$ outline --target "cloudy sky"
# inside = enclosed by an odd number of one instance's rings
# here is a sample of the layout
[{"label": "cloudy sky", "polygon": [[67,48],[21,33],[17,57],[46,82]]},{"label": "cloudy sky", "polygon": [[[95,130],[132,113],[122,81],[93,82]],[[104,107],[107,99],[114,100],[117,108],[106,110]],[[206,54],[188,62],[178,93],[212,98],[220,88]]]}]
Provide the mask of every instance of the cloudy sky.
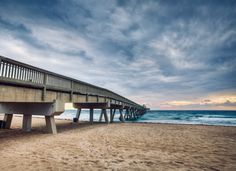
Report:
[{"label": "cloudy sky", "polygon": [[212,0],[161,1],[155,0],[80,0],[39,0],[35,1],[29,0],[0,0],[0,55],[4,56],[84,81],[107,88],[123,95],[135,101],[146,105],[154,109],[236,109],[236,1]]}]

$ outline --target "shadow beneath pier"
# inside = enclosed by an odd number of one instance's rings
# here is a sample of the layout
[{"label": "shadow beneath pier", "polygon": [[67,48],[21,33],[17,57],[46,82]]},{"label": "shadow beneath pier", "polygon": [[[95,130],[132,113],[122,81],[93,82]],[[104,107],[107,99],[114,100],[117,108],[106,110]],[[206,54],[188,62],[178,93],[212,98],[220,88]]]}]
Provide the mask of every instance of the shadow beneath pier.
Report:
[{"label": "shadow beneath pier", "polygon": [[[92,129],[96,129],[98,127],[104,127],[108,125],[107,123],[98,122],[94,122],[92,125],[90,122],[85,122],[85,121],[77,123],[73,123],[72,121],[68,121],[65,123],[57,123],[57,120],[56,123],[58,133],[61,133],[69,131],[76,130],[78,129],[82,131],[85,130]],[[46,133],[46,130],[43,131]]]},{"label": "shadow beneath pier", "polygon": [[[15,141],[23,139],[28,139],[35,138],[39,139],[41,138],[45,138],[49,136],[60,136],[69,133],[78,133],[83,131],[87,131],[92,129],[96,129],[99,127],[105,127],[109,124],[99,122],[95,122],[92,124],[88,122],[84,122],[74,123],[72,121],[66,120],[56,120],[57,131],[59,133],[55,135],[47,133],[46,128],[46,126],[44,118],[40,118],[34,119],[33,117],[32,129],[30,132],[26,132],[22,131],[21,126],[19,125],[21,118],[19,117],[20,118],[16,118],[17,122],[13,123],[13,128],[9,129],[0,129],[0,146],[2,143],[6,143],[9,141],[13,140]],[[35,124],[34,120],[36,120]]]}]

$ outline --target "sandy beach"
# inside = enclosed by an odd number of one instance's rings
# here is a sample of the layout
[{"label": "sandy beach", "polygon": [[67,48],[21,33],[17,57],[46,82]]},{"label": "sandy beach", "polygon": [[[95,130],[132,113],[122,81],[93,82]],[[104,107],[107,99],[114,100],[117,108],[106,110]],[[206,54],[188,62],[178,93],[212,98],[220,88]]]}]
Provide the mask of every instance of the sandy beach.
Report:
[{"label": "sandy beach", "polygon": [[58,131],[58,135],[45,134],[45,122],[43,118],[33,118],[32,128],[32,132],[26,133],[21,131],[22,117],[13,117],[12,129],[8,130],[0,130],[0,168],[5,171],[14,170],[21,171],[26,170],[127,170],[236,170],[236,127],[184,125],[156,124],[134,123],[125,123],[103,124],[95,123],[91,125],[84,123],[75,124],[67,120],[56,120]]}]

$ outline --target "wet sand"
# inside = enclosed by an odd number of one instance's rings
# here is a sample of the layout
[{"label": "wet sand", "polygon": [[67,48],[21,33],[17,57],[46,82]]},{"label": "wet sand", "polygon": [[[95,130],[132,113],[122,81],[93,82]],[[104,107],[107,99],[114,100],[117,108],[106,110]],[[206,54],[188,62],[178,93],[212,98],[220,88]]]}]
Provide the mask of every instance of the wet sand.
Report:
[{"label": "wet sand", "polygon": [[56,120],[58,131],[58,135],[45,134],[45,122],[43,118],[33,118],[32,128],[32,132],[26,133],[21,131],[22,117],[13,117],[12,129],[8,130],[4,130],[0,129],[0,170],[6,171],[15,170],[19,171],[28,170],[130,170],[236,170],[236,127],[184,125],[156,124],[134,123],[95,124],[91,125],[87,123],[74,124],[70,121],[64,120]]}]

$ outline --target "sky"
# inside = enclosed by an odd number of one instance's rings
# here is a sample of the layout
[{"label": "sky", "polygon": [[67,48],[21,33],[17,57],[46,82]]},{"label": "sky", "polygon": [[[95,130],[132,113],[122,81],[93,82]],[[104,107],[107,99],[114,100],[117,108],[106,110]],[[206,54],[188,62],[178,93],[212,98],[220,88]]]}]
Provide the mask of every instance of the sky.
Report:
[{"label": "sky", "polygon": [[0,0],[0,55],[23,62],[109,89],[141,104],[145,104],[152,109],[209,110],[236,110],[236,1],[212,0],[180,0],[176,1],[168,0],[60,0],[41,0]]}]

